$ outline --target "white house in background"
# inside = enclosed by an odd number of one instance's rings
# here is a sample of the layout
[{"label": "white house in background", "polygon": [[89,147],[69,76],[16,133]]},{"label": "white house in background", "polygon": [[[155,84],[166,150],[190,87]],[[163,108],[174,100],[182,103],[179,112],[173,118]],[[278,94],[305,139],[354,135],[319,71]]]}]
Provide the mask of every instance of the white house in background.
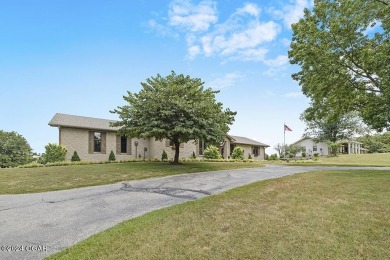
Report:
[{"label": "white house in background", "polygon": [[[325,142],[315,142],[313,138],[309,137],[305,137],[293,143],[292,145],[296,145],[302,147],[302,151],[306,151],[306,156],[314,156],[315,153],[317,153],[321,156],[325,156],[330,154],[330,149],[327,143]],[[344,154],[360,154],[365,153],[368,151],[362,147],[362,143],[356,141],[346,140],[340,142],[341,144],[340,152]],[[298,156],[302,156],[302,152],[301,152],[296,155]]]}]

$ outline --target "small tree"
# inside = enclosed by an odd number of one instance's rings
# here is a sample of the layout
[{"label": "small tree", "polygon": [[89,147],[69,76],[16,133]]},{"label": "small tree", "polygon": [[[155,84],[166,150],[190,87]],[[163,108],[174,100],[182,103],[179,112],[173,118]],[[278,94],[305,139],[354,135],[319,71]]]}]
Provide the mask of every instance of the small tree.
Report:
[{"label": "small tree", "polygon": [[168,159],[167,152],[166,154],[165,150],[163,150],[161,160],[163,161],[167,161]]},{"label": "small tree", "polygon": [[340,149],[341,145],[341,143],[335,142],[330,142],[329,140],[328,145],[330,149],[330,152],[332,156],[337,156],[338,153]]},{"label": "small tree", "polygon": [[235,147],[231,155],[231,158],[234,159],[243,160],[244,158],[244,148],[238,146],[236,147]]},{"label": "small tree", "polygon": [[15,132],[7,132],[0,130],[0,168],[15,167],[19,165],[26,164],[32,161],[31,148],[26,139],[21,135]]},{"label": "small tree", "polygon": [[218,143],[224,138],[229,130],[229,126],[234,122],[234,117],[237,113],[223,108],[223,103],[217,102],[215,95],[220,91],[215,91],[210,88],[204,89],[204,82],[200,79],[182,75],[184,74],[177,75],[173,70],[170,75],[163,77],[159,75],[146,79],[146,82],[141,83],[142,87],[139,93],[133,93],[129,92],[124,98],[127,104],[110,112],[118,114],[121,120],[111,125],[121,127],[120,132],[125,134],[130,137],[143,138],[154,138],[159,141],[167,139],[173,142],[175,149],[174,164],[178,164],[179,160],[180,144],[188,142],[192,140],[202,140],[209,143]]},{"label": "small tree", "polygon": [[45,146],[45,152],[42,156],[42,162],[44,163],[48,163],[65,161],[66,153],[67,155],[67,150],[64,146],[55,144],[53,143],[49,143],[49,144]]},{"label": "small tree", "polygon": [[116,158],[114,153],[111,149],[111,151],[109,155],[109,161],[116,161]]},{"label": "small tree", "polygon": [[222,158],[221,154],[219,150],[216,146],[210,146],[206,148],[203,153],[204,157],[204,158],[209,159],[220,159]]},{"label": "small tree", "polygon": [[77,161],[81,161],[81,160],[78,154],[77,155],[77,151],[74,151],[74,153],[72,157],[71,158],[72,163],[73,162]]}]

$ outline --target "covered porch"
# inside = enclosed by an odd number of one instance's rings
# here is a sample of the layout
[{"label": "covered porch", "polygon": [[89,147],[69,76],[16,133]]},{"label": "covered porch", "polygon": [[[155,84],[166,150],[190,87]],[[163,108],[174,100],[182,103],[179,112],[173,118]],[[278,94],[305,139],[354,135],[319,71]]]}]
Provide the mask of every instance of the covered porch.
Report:
[{"label": "covered porch", "polygon": [[344,154],[360,154],[367,153],[367,150],[362,147],[362,143],[361,142],[353,141],[343,141],[341,144],[341,150],[340,152]]}]

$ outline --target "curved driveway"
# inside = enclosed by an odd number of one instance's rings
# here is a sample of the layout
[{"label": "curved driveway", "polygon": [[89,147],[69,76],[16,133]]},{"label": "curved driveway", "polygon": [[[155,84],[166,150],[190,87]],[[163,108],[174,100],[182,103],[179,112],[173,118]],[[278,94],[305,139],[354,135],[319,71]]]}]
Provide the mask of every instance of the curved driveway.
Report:
[{"label": "curved driveway", "polygon": [[267,179],[276,178],[297,173],[320,170],[374,169],[381,170],[390,170],[390,167],[318,167],[278,166],[273,165],[260,168],[230,170],[185,174],[115,184],[59,191],[30,194],[12,195],[0,195],[0,259],[40,259],[70,246],[96,233],[123,221],[157,209],[193,200],[212,194],[216,194],[232,188]]}]

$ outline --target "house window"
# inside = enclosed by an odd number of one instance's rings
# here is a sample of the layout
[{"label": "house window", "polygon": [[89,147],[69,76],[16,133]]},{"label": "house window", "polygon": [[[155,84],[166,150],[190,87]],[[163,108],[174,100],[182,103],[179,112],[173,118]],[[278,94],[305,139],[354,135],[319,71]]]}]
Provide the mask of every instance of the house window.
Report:
[{"label": "house window", "polygon": [[101,152],[102,135],[102,133],[100,132],[94,132],[94,152]]},{"label": "house window", "polygon": [[313,152],[316,152],[317,150],[317,144],[314,144],[313,147]]},{"label": "house window", "polygon": [[199,155],[203,155],[204,150],[207,148],[207,145],[205,141],[201,140],[199,140],[198,143],[199,151]]},{"label": "house window", "polygon": [[124,136],[119,137],[121,138],[121,148],[120,152],[123,153],[127,153],[127,138],[128,137]]},{"label": "house window", "polygon": [[252,153],[254,156],[258,156],[259,154],[259,147],[252,147]]}]

